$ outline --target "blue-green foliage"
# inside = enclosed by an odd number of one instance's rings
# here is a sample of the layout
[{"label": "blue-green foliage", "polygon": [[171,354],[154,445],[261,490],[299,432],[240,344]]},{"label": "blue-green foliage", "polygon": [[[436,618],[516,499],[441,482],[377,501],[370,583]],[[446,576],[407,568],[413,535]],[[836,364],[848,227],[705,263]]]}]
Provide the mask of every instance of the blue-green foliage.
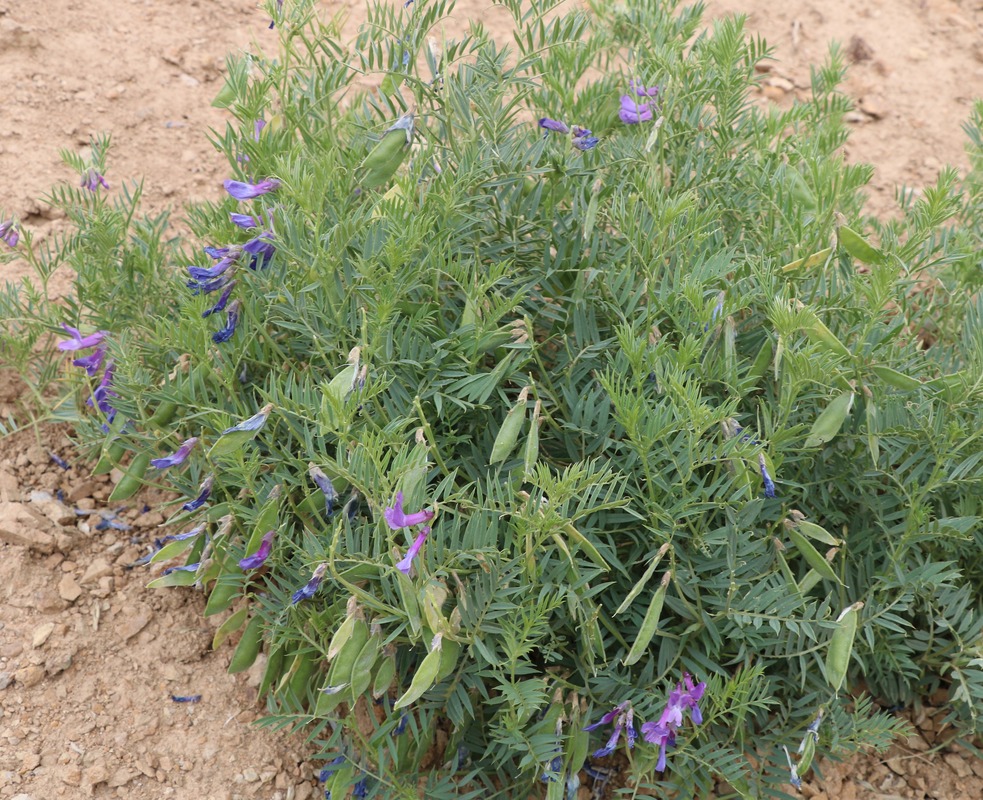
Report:
[{"label": "blue-green foliage", "polygon": [[[654,772],[658,748],[639,743],[625,777],[660,792],[702,795],[724,780],[744,796],[778,796],[789,775],[781,745],[793,750],[822,706],[821,751],[885,744],[900,724],[827,685],[828,646],[842,609],[863,601],[846,684],[894,704],[945,685],[954,721],[980,731],[983,557],[981,420],[980,178],[970,179],[965,196],[950,170],[892,224],[878,225],[879,249],[857,236],[868,167],[844,165],[840,57],[813,74],[813,99],[785,111],[757,109],[746,97],[765,43],[746,40],[740,19],[703,27],[699,10],[651,0],[559,13],[550,2],[506,2],[518,30],[512,43],[493,41],[477,20],[458,42],[438,39],[450,1],[373,4],[357,42],[344,44],[301,3],[287,1],[276,57],[233,60],[221,101],[239,122],[216,138],[238,180],[280,179],[280,188],[255,200],[196,207],[178,265],[207,263],[198,242],[222,247],[251,237],[228,222],[229,211],[272,214],[276,254],[266,269],[236,271],[243,318],[231,342],[213,345],[212,295],[192,297],[177,266],[143,315],[114,318],[102,304],[77,311],[91,325],[114,330],[118,419],[110,440],[159,456],[192,435],[204,439],[186,471],[166,475],[189,498],[207,474],[216,475],[211,507],[172,521],[224,531],[210,542],[188,540],[188,562],[202,567],[162,581],[204,585],[212,614],[242,601],[263,621],[271,725],[313,725],[313,736],[350,759],[333,788],[368,772],[378,797],[416,797],[422,776],[429,797],[554,796],[608,732],[586,743],[585,722],[629,699],[641,721],[656,719],[684,670],[707,682],[702,725],[683,727],[665,774]],[[407,110],[416,111],[413,147],[394,179],[378,191],[360,189],[375,142]],[[408,512],[434,506],[438,512],[410,577],[394,569],[414,537],[382,521],[398,490]],[[402,714],[388,710],[423,670],[435,633],[443,636],[439,679],[407,711],[408,734],[392,736]],[[275,408],[257,437],[227,455],[205,455],[222,431],[269,403]],[[628,668],[624,662],[664,572],[671,574],[658,627],[646,655]],[[653,120],[625,126],[616,113],[631,80],[661,89]],[[540,116],[590,128],[601,142],[586,153],[536,126]],[[246,574],[236,565],[271,527],[278,531],[264,571]],[[327,474],[340,495],[330,517],[307,471],[311,461]],[[314,599],[291,605],[291,596],[322,563],[328,571]],[[235,667],[247,666],[259,645],[260,625],[252,625],[237,648]],[[669,549],[629,607],[614,614],[666,543]],[[539,781],[561,747],[560,782]],[[515,436],[499,435],[508,413],[523,417]],[[777,485],[777,497],[766,497],[762,463]],[[353,682],[367,713],[351,714]],[[363,72],[382,88],[358,94]],[[379,675],[396,662],[392,687]]]}]

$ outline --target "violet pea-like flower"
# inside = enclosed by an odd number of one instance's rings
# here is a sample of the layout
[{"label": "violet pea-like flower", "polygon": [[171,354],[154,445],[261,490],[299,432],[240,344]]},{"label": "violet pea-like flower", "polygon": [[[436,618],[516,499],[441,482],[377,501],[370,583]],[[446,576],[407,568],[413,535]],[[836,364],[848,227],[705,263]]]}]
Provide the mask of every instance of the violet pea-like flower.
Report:
[{"label": "violet pea-like flower", "polygon": [[209,475],[201,484],[199,488],[199,494],[195,499],[183,504],[182,509],[186,511],[196,511],[206,503],[210,496],[213,486],[215,476]]},{"label": "violet pea-like flower", "polygon": [[212,336],[212,340],[217,344],[223,343],[229,341],[234,334],[240,318],[240,307],[241,305],[239,300],[234,300],[228,305],[227,316],[227,322],[220,330],[215,332]]},{"label": "violet pea-like flower", "polygon": [[111,188],[103,175],[98,172],[95,168],[89,168],[82,176],[80,184],[82,187],[93,193],[97,191],[100,186],[106,189]]},{"label": "violet pea-like flower", "polygon": [[405,574],[409,575],[413,562],[418,554],[431,530],[430,526],[423,526],[418,533],[403,559],[396,564],[396,568]]},{"label": "violet pea-like flower", "polygon": [[13,248],[19,243],[19,235],[16,224],[13,219],[5,221],[0,222],[0,241],[3,241],[8,247]]},{"label": "violet pea-like flower", "polygon": [[173,454],[150,461],[150,465],[159,470],[163,470],[184,463],[190,453],[198,442],[198,437],[192,437],[185,441]]},{"label": "violet pea-like flower", "polygon": [[295,605],[314,596],[317,591],[324,576],[327,570],[327,564],[320,564],[315,570],[310,580],[302,587],[294,592],[290,604]]},{"label": "violet pea-like flower", "polygon": [[395,498],[393,506],[385,508],[384,515],[387,524],[391,529],[396,530],[414,525],[425,524],[434,518],[434,512],[428,509],[424,509],[418,512],[410,514],[406,514],[403,510],[402,506],[403,502],[403,492],[398,492]]},{"label": "violet pea-like flower", "polygon": [[539,119],[538,125],[545,130],[563,134],[571,133],[569,127],[561,121],[545,117]]},{"label": "violet pea-like flower", "polygon": [[624,124],[636,124],[653,119],[653,108],[660,91],[659,86],[648,88],[631,80],[630,85],[630,93],[621,96],[621,106],[619,112],[619,117]]},{"label": "violet pea-like flower", "polygon": [[572,143],[575,149],[582,151],[587,151],[593,149],[599,143],[599,137],[593,136],[591,130],[574,126],[573,132]]},{"label": "violet pea-like flower", "polygon": [[252,432],[259,431],[265,424],[269,415],[274,408],[274,404],[267,404],[256,414],[236,425],[222,431],[222,435],[226,435],[238,432]]},{"label": "violet pea-like flower", "polygon": [[98,373],[102,366],[106,352],[106,347],[100,346],[95,349],[90,355],[81,357],[73,360],[73,365],[85,369],[88,376],[93,377]]},{"label": "violet pea-like flower", "polygon": [[226,179],[223,183],[226,190],[232,197],[241,200],[252,199],[276,190],[280,185],[280,181],[276,179],[270,178],[255,184]]},{"label": "violet pea-like flower", "polygon": [[88,402],[90,406],[94,405],[101,411],[106,414],[115,416],[115,411],[112,407],[109,398],[119,396],[111,388],[115,370],[115,364],[111,361],[106,367],[102,378],[99,384],[93,392],[92,396]]},{"label": "violet pea-like flower", "polygon": [[233,290],[237,282],[233,280],[228,283],[225,288],[218,301],[211,307],[202,312],[202,317],[206,318],[211,315],[225,310]]},{"label": "violet pea-like flower", "polygon": [[597,722],[585,727],[583,731],[591,731],[608,724],[615,723],[612,732],[605,746],[595,751],[592,757],[597,758],[602,758],[614,753],[623,731],[627,730],[626,739],[629,749],[633,748],[636,737],[636,733],[634,725],[634,712],[630,702],[626,700],[602,716]]},{"label": "violet pea-like flower", "polygon": [[763,481],[765,497],[771,499],[776,497],[776,487],[774,482],[768,472],[765,458],[763,454],[759,454],[759,466]]},{"label": "violet pea-like flower", "polygon": [[233,224],[240,228],[248,230],[260,226],[260,218],[251,215],[238,213],[230,213],[230,218]]},{"label": "violet pea-like flower", "polygon": [[267,237],[273,237],[273,231],[263,231],[256,237],[245,243],[242,247],[243,250],[251,255],[249,267],[254,270],[258,268],[265,268],[273,256],[276,250],[275,245]]},{"label": "violet pea-like flower", "polygon": [[326,516],[330,517],[333,512],[333,506],[338,496],[336,491],[330,479],[321,469],[311,462],[309,465],[309,474],[311,478],[324,495],[325,501],[325,510]]},{"label": "violet pea-like flower", "polygon": [[238,565],[244,570],[250,570],[257,569],[263,565],[272,551],[272,544],[275,534],[275,530],[269,530],[262,538],[259,548],[252,554],[240,560]]},{"label": "violet pea-like flower", "polygon": [[83,337],[78,329],[63,323],[61,326],[72,338],[60,341],[57,345],[58,349],[64,351],[71,351],[93,347],[100,344],[109,332],[104,330],[97,331],[87,336]]}]

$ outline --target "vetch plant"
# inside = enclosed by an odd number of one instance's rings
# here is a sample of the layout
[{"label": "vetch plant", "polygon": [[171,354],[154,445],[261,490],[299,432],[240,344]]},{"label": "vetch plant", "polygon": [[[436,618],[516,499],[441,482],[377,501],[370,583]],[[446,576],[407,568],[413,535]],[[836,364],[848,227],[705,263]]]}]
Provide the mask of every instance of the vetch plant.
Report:
[{"label": "vetch plant", "polygon": [[[69,379],[82,398],[94,390],[116,417],[78,415],[81,436],[100,452],[99,469],[121,468],[118,497],[151,480],[181,493],[170,522],[188,533],[147,542],[151,587],[188,586],[207,593],[206,614],[224,614],[215,645],[237,638],[230,669],[245,671],[265,652],[261,686],[273,725],[303,727],[332,763],[325,789],[381,797],[559,797],[604,784],[659,796],[706,796],[723,781],[744,797],[781,797],[810,766],[813,754],[884,745],[905,726],[847,690],[863,684],[888,705],[945,686],[952,722],[978,732],[983,676],[974,648],[983,633],[979,448],[983,313],[970,257],[981,214],[975,173],[962,188],[949,170],[890,226],[865,221],[861,202],[870,168],[845,165],[838,154],[846,136],[839,53],[814,72],[812,100],[764,114],[747,100],[765,46],[728,19],[702,34],[699,10],[655,1],[561,12],[551,2],[508,0],[516,37],[495,43],[477,21],[458,39],[436,36],[452,2],[370,3],[369,24],[347,44],[301,0],[275,10],[277,55],[233,58],[218,100],[233,120],[216,141],[235,176],[224,200],[188,209],[194,237],[164,248],[161,230],[126,227],[110,209],[120,192],[78,192],[80,232],[80,295],[65,313],[33,307],[46,334],[68,320],[82,331],[105,330],[102,382],[78,369]],[[150,470],[164,444],[195,440],[179,470]],[[919,278],[945,292],[947,303],[920,301]],[[89,219],[113,228],[123,267]],[[824,723],[802,740],[822,708]]]}]

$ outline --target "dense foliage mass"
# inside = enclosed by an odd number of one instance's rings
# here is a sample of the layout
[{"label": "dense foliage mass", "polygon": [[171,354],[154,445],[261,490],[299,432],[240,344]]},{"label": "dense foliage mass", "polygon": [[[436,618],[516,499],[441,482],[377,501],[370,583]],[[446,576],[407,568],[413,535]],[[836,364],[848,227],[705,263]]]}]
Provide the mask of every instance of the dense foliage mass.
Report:
[{"label": "dense foliage mass", "polygon": [[[950,716],[970,732],[983,728],[981,468],[981,183],[977,172],[962,186],[951,170],[919,198],[903,197],[903,218],[877,227],[879,248],[857,233],[869,167],[844,165],[840,57],[813,75],[813,99],[785,111],[752,107],[746,95],[766,46],[746,39],[740,19],[703,27],[700,8],[645,0],[560,13],[549,0],[505,2],[517,25],[512,43],[494,42],[476,19],[460,41],[440,37],[451,2],[421,0],[406,7],[374,2],[358,40],[343,44],[305,1],[274,6],[276,55],[232,58],[220,102],[237,122],[215,140],[230,159],[229,199],[189,210],[194,239],[169,240],[165,219],[136,221],[137,192],[106,198],[102,141],[92,164],[75,163],[84,186],[55,195],[79,231],[42,253],[25,232],[17,246],[45,275],[63,261],[79,270],[78,296],[54,310],[32,291],[3,297],[10,356],[43,383],[52,369],[34,344],[67,319],[83,439],[101,448],[100,470],[125,465],[113,499],[123,501],[145,481],[175,488],[185,496],[171,507],[174,530],[148,553],[154,586],[194,585],[208,593],[207,614],[227,613],[216,640],[239,634],[231,669],[247,669],[262,650],[272,723],[306,726],[324,746],[326,787],[340,796],[418,797],[574,797],[580,781],[603,781],[605,763],[641,795],[705,796],[717,781],[743,797],[776,796],[820,753],[883,744],[902,727],[863,692],[891,704],[947,686]],[[980,158],[979,107],[971,133]],[[379,88],[355,91],[366,74]]]}]

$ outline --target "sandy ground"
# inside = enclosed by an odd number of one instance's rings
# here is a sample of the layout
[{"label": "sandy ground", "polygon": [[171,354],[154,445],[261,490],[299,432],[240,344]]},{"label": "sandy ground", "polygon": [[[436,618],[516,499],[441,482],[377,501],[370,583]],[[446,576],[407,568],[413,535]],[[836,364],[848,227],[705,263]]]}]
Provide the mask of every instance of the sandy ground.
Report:
[{"label": "sandy ground", "polygon": [[[119,517],[131,531],[98,530],[109,487],[76,463],[66,472],[51,462],[50,451],[74,461],[65,430],[50,427],[0,439],[0,532],[0,629],[0,797],[21,800],[86,797],[304,800],[317,792],[309,749],[299,741],[249,725],[264,712],[255,700],[256,675],[227,676],[230,646],[211,651],[214,623],[201,617],[202,599],[189,592],[147,592],[144,576],[126,569],[161,519],[149,497],[132,501]],[[115,144],[108,178],[116,191],[121,181],[144,178],[148,209],[157,210],[219,195],[226,164],[207,141],[206,131],[225,126],[224,114],[208,105],[221,86],[225,52],[271,43],[267,16],[250,0],[56,0],[24,4],[0,1],[0,211],[17,216],[40,237],[50,236],[65,224],[38,200],[58,181],[73,180],[57,155],[60,148],[83,150],[92,135],[111,131]],[[754,101],[785,104],[807,92],[810,64],[822,60],[833,38],[844,44],[852,64],[844,89],[857,103],[846,157],[876,165],[870,209],[890,214],[897,183],[919,188],[932,183],[944,163],[967,168],[961,124],[968,118],[973,95],[983,94],[983,0],[784,0],[710,0],[710,13],[742,12],[777,50]],[[983,794],[983,763],[953,745],[930,708],[915,714],[920,733],[885,757],[869,757],[824,767],[825,780],[806,785],[803,795],[821,800],[894,799],[978,800]],[[486,26],[503,35],[508,16],[482,0],[462,0],[458,16],[481,14]],[[354,30],[364,12],[362,3],[325,2],[327,11],[348,13],[347,30]],[[22,266],[3,266],[0,280],[22,278]],[[199,695],[200,703],[175,703],[170,696]]]}]

